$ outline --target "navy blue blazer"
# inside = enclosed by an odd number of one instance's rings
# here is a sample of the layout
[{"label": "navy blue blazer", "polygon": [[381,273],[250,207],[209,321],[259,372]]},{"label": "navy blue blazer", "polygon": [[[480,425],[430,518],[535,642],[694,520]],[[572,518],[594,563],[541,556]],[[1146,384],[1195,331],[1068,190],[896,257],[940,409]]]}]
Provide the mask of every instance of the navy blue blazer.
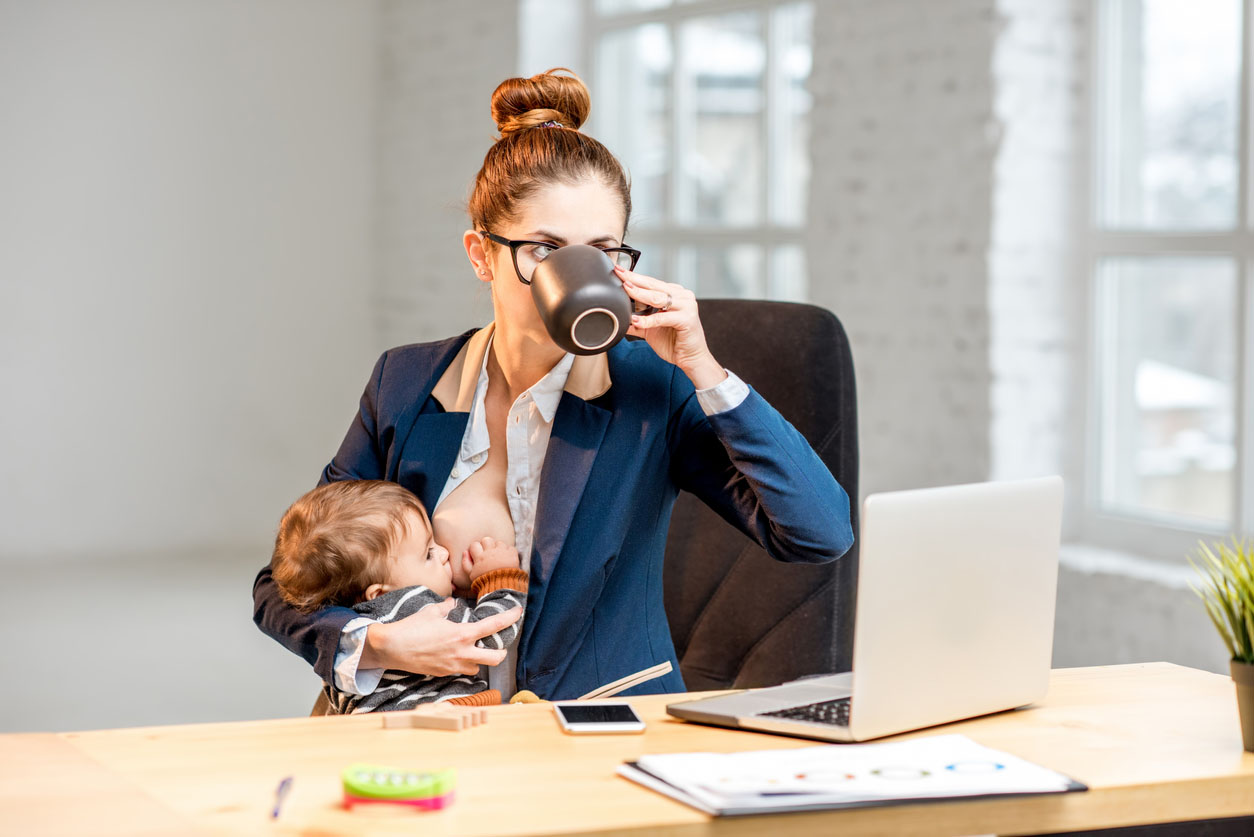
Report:
[{"label": "navy blue blazer", "polygon": [[[622,341],[595,361],[609,364],[605,391],[587,400],[563,391],[553,424],[539,489],[526,615],[518,644],[517,685],[548,699],[568,699],[668,659],[674,672],[636,687],[623,694],[684,691],[663,605],[663,558],[671,510],[679,490],[689,490],[779,560],[812,563],[835,560],[853,544],[847,495],[801,435],[753,389],[739,406],[708,418],[699,406],[692,383],[678,368],[660,359],[644,341]],[[432,392],[474,331],[448,340],[391,349],[378,360],[360,403],[360,411],[320,483],[344,479],[386,479],[400,482],[432,509],[450,474],[469,414],[446,410]],[[282,602],[267,566],[258,574],[254,587],[254,620],[262,630],[311,663],[324,680],[330,683],[342,627],[358,614],[336,606],[306,615]]]}]

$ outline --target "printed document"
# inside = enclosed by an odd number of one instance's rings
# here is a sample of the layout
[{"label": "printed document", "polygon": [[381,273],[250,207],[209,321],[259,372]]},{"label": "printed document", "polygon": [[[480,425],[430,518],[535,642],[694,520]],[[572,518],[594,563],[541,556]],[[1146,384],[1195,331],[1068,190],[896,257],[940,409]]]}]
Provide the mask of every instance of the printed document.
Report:
[{"label": "printed document", "polygon": [[646,755],[619,768],[620,775],[714,815],[728,815],[890,804],[908,801],[1002,795],[1063,793],[1088,789],[1068,777],[1015,756],[980,745],[965,736],[956,734],[877,744],[839,744],[790,749],[721,753],[687,753]]}]

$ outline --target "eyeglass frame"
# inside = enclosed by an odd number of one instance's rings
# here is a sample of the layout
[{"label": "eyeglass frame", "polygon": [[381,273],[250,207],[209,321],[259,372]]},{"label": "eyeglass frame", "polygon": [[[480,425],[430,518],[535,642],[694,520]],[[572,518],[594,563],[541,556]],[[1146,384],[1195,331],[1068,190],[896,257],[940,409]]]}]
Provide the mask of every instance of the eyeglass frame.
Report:
[{"label": "eyeglass frame", "polygon": [[[511,260],[515,269],[517,277],[522,284],[531,285],[531,280],[524,278],[517,263],[517,248],[524,245],[530,245],[561,249],[548,242],[525,240],[510,240],[485,230],[480,230],[479,232],[493,242],[508,247],[511,252]],[[638,262],[642,255],[641,251],[623,245],[618,247],[604,248],[599,248],[603,253],[618,252],[627,252],[631,257],[631,264],[628,270],[633,270]]]}]

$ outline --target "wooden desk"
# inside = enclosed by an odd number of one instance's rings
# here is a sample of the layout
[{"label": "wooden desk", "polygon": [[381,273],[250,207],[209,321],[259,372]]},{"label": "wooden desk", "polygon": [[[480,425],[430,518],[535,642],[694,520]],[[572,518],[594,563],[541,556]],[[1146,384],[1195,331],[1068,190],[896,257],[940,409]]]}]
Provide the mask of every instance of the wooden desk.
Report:
[{"label": "wooden desk", "polygon": [[[378,716],[312,718],[68,733],[0,736],[0,822],[13,833],[136,834],[207,832],[238,834],[455,834],[621,833],[649,828],[668,832],[746,834],[825,831],[847,835],[1016,834],[1246,815],[1254,815],[1254,756],[1242,750],[1233,686],[1227,677],[1161,663],[1054,671],[1048,697],[1035,707],[915,733],[961,732],[976,740],[1074,776],[1092,786],[1091,792],[1059,796],[717,820],[614,776],[617,764],[645,753],[700,750],[719,751],[810,746],[815,742],[684,724],[664,715],[669,696],[632,699],[650,726],[645,736],[563,736],[545,705],[494,707],[485,726],[459,733],[382,729]],[[458,801],[443,812],[420,813],[384,807],[346,812],[339,807],[339,771],[355,760],[413,768],[455,766],[459,771]],[[269,819],[276,783],[291,774],[294,784],[277,823]],[[70,779],[80,790],[67,797],[56,792]]]}]

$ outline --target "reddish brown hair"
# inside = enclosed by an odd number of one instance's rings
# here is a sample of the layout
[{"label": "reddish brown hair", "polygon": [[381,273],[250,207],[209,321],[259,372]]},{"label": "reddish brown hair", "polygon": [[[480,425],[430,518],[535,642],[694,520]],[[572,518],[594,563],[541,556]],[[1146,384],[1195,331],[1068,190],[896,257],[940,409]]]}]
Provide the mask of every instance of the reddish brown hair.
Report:
[{"label": "reddish brown hair", "polygon": [[[540,187],[550,183],[572,184],[591,178],[601,182],[618,192],[624,207],[624,233],[631,214],[630,187],[622,165],[604,145],[578,130],[587,118],[591,108],[589,90],[573,72],[564,68],[556,68],[529,78],[510,78],[501,83],[492,94],[491,111],[501,135],[487,153],[475,180],[468,207],[474,229],[494,231],[498,222],[516,219],[518,206]],[[557,126],[544,126],[555,121]]]},{"label": "reddish brown hair", "polygon": [[330,482],[309,492],[294,502],[281,519],[271,563],[273,577],[284,600],[303,611],[310,612],[326,605],[350,606],[364,599],[366,588],[386,578],[386,563],[407,531],[410,513],[416,513],[431,532],[429,517],[417,497],[396,483],[376,480]]}]

